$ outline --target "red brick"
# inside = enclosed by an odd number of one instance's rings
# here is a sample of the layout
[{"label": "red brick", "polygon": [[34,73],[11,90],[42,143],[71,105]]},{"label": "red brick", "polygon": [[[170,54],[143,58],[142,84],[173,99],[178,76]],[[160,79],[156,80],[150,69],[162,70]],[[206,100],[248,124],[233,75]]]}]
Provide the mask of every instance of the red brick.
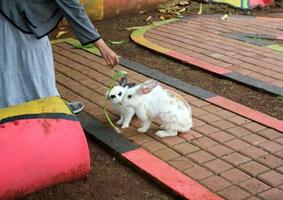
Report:
[{"label": "red brick", "polygon": [[220,174],[223,177],[227,180],[234,184],[236,184],[244,181],[250,178],[251,178],[251,176],[247,174],[236,168],[233,168]]},{"label": "red brick", "polygon": [[211,104],[205,101],[199,100],[195,101],[194,101],[189,104],[193,104],[192,105],[199,108],[205,106],[209,105]]},{"label": "red brick", "polygon": [[196,139],[203,136],[204,135],[202,135],[199,133],[193,130],[191,130],[188,132],[179,134],[179,138],[180,137],[188,141],[190,141],[194,139]]},{"label": "red brick", "polygon": [[281,138],[279,138],[275,140],[276,142],[283,145],[283,137]]},{"label": "red brick", "polygon": [[233,139],[235,140],[231,140],[229,141],[224,143],[225,145],[237,151],[242,149],[250,147],[251,146],[247,143],[239,139]]},{"label": "red brick", "polygon": [[205,114],[208,114],[208,112],[202,109],[198,108],[192,106],[191,109],[192,109],[192,113],[193,117],[197,117]]},{"label": "red brick", "polygon": [[215,159],[215,156],[212,155],[206,152],[201,150],[202,151],[198,151],[187,155],[186,157],[190,158],[192,160],[197,163],[201,164],[209,161]]},{"label": "red brick", "polygon": [[221,120],[221,118],[213,114],[203,114],[205,115],[198,116],[198,120],[199,119],[208,123],[209,123]]},{"label": "red brick", "polygon": [[249,122],[251,123],[244,124],[243,127],[246,128],[251,131],[254,132],[262,131],[262,130],[266,129],[266,127],[255,122]]},{"label": "red brick", "polygon": [[235,166],[237,166],[246,162],[250,161],[251,159],[237,152],[233,152],[235,153],[232,153],[223,157],[222,158],[222,159]]},{"label": "red brick", "polygon": [[222,145],[217,145],[213,146],[207,149],[206,150],[217,157],[221,157],[225,155],[228,155],[233,152],[233,150],[229,148]]},{"label": "red brick", "polygon": [[211,138],[216,141],[221,143],[234,139],[235,137],[230,134],[227,133],[223,131],[219,131],[221,132],[214,133],[208,136]]},{"label": "red brick", "polygon": [[[135,135],[139,135],[140,133],[136,131],[136,128],[132,127],[130,127],[126,129],[119,129],[121,130],[121,134],[126,137],[128,138],[134,136]],[[112,120],[114,121],[113,118]]]},{"label": "red brick", "polygon": [[273,169],[282,165],[283,165],[283,160],[280,158],[270,154],[268,155],[267,155],[257,159],[257,161]]},{"label": "red brick", "polygon": [[213,175],[213,173],[212,173],[206,169],[197,165],[193,167],[183,171],[186,174],[192,178],[196,180],[201,180],[205,178],[209,177]]},{"label": "red brick", "polygon": [[185,142],[185,140],[180,137],[176,136],[172,137],[167,137],[161,138],[161,141],[165,143],[166,145],[171,146]]},{"label": "red brick", "polygon": [[259,197],[260,197],[266,200],[282,200],[283,195],[283,191],[276,188],[273,188],[271,189],[260,194],[259,193]]},{"label": "red brick", "polygon": [[213,126],[217,127],[218,128],[223,130],[234,127],[235,125],[229,122],[224,120],[219,120],[221,121],[213,122]]},{"label": "red brick", "polygon": [[214,112],[222,110],[223,109],[219,107],[214,105],[207,105],[209,106],[205,106],[201,108],[209,112]]},{"label": "red brick", "polygon": [[217,111],[215,114],[225,119],[229,118],[234,117],[237,115],[229,111],[225,110],[220,110],[222,111]]},{"label": "red brick", "polygon": [[230,183],[221,177],[217,176],[214,176],[207,178],[201,181],[201,184],[205,186],[214,192],[216,192],[225,188],[231,185]]},{"label": "red brick", "polygon": [[262,180],[264,182],[275,187],[280,185],[283,184],[283,176],[282,174],[277,172],[273,170],[271,170],[269,171],[264,173],[258,176],[258,178]]},{"label": "red brick", "polygon": [[254,195],[262,192],[267,190],[271,188],[271,187],[259,180],[254,178],[253,178],[251,179],[250,179],[239,184],[241,187],[248,191],[252,194]]},{"label": "red brick", "polygon": [[265,129],[261,131],[258,131],[257,134],[261,135],[261,136],[266,138],[270,140],[275,140],[273,139],[279,138],[281,137],[282,139],[282,133],[279,132],[273,129],[267,128],[269,129]]},{"label": "red brick", "polygon": [[184,97],[185,100],[189,102],[191,102],[199,100],[200,99],[193,96],[189,95],[185,93],[186,95]]},{"label": "red brick", "polygon": [[203,149],[205,149],[212,146],[217,145],[218,143],[214,141],[207,137],[203,136],[203,137],[198,138],[191,141],[194,144]]},{"label": "red brick", "polygon": [[193,118],[193,127],[196,127],[201,126],[206,124],[207,123],[203,121],[196,118]]},{"label": "red brick", "polygon": [[150,141],[146,143],[142,144],[143,147],[149,151],[152,152],[161,151],[159,150],[165,149],[168,147],[154,140],[152,141]]},{"label": "red brick", "polygon": [[133,141],[137,144],[143,144],[148,142],[152,140],[153,140],[153,139],[145,134],[136,134],[138,135],[131,136],[129,139]]},{"label": "red brick", "polygon": [[223,161],[219,159],[218,159],[211,161],[204,164],[204,166],[208,168],[214,172],[216,174],[220,174],[220,173],[225,171],[233,167],[232,165],[228,164],[228,163]]},{"label": "red brick", "polygon": [[272,153],[282,150],[283,150],[283,145],[279,145],[279,144],[272,141],[268,141],[261,143],[257,146],[259,146],[269,152]]},{"label": "red brick", "polygon": [[165,161],[168,161],[176,158],[181,157],[181,155],[174,151],[168,148],[166,149],[165,149],[155,152],[154,154],[158,157]]},{"label": "red brick", "polygon": [[249,144],[256,145],[266,141],[266,139],[262,137],[255,134],[250,134],[252,135],[248,135],[241,138],[243,140],[249,143]]},{"label": "red brick", "polygon": [[251,121],[243,117],[239,116],[234,116],[236,117],[228,118],[227,120],[237,125],[240,125],[245,124]]},{"label": "red brick", "polygon": [[199,150],[199,148],[188,142],[183,142],[185,143],[178,144],[173,146],[174,149],[183,155],[185,155]]},{"label": "red brick", "polygon": [[245,200],[262,200],[254,196],[252,197],[251,197]]},{"label": "red brick", "polygon": [[276,169],[276,170],[282,174],[283,174],[283,166],[280,167]]},{"label": "red brick", "polygon": [[254,146],[244,149],[240,150],[241,153],[253,159],[255,159],[263,156],[268,155],[268,152],[265,151],[258,148]]},{"label": "red brick", "polygon": [[283,151],[280,151],[275,153],[273,154],[283,159]]},{"label": "red brick", "polygon": [[253,161],[250,162],[246,163],[238,167],[240,168],[240,169],[249,174],[252,176],[257,176],[257,175],[267,171],[270,169],[257,162]]},{"label": "red brick", "polygon": [[212,126],[207,124],[207,125],[202,126],[194,128],[194,127],[192,128],[198,132],[203,133],[201,134],[207,135],[220,131],[220,130]]},{"label": "red brick", "polygon": [[170,164],[170,165],[177,169],[181,171],[191,168],[194,166],[194,162],[193,164],[191,161],[184,157],[179,157],[174,159],[173,159],[167,162]]},{"label": "red brick", "polygon": [[227,199],[232,200],[242,200],[247,198],[251,196],[251,195],[242,189],[236,186],[231,186],[231,187],[224,189],[217,193]]},{"label": "red brick", "polygon": [[249,131],[248,130],[243,128],[244,127],[237,126],[235,127],[234,127],[230,129],[226,130],[231,133],[235,136],[238,137],[242,137],[253,133]]}]

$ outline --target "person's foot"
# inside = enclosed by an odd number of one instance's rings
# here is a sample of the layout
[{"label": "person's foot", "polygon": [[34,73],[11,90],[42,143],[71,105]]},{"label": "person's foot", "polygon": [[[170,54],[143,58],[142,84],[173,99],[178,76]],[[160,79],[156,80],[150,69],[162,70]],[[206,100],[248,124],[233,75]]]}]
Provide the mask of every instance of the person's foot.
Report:
[{"label": "person's foot", "polygon": [[76,114],[80,112],[84,109],[84,104],[81,102],[68,102],[67,104],[73,113]]}]

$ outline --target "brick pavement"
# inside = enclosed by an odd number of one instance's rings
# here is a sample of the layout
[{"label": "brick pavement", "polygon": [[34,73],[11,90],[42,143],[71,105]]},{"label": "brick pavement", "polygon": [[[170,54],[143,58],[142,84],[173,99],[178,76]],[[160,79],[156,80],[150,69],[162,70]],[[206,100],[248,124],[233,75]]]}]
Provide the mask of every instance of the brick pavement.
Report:
[{"label": "brick pavement", "polygon": [[[158,128],[155,123],[147,134],[140,134],[135,129],[140,125],[137,119],[133,120],[130,128],[123,130],[123,135],[129,139],[140,145],[149,152],[158,157],[184,174],[192,178],[213,192],[221,196],[225,199],[264,199],[268,200],[277,199],[282,199],[283,195],[283,136],[282,132],[277,131],[239,115],[180,91],[178,91],[188,102],[192,107],[194,127],[189,132],[180,134],[176,137],[164,138],[159,138],[154,135],[154,131]],[[69,44],[61,43],[53,46],[56,70],[58,88],[63,98],[70,100],[79,100],[85,103],[86,111],[97,119],[106,124],[106,119],[103,112],[104,99],[104,95],[111,81],[112,71],[104,65],[104,61],[100,58],[94,55],[78,49],[73,49]],[[149,78],[121,66],[117,68],[127,71],[131,81],[141,82]],[[110,108],[112,120],[117,120],[116,114]]]},{"label": "brick pavement", "polygon": [[[266,47],[269,43],[270,39],[277,39],[277,42],[282,42],[283,19],[271,18],[260,18],[244,16],[230,16],[228,20],[221,20],[221,16],[211,15],[203,15],[205,16],[190,17],[159,26],[151,28],[141,35],[144,40],[134,36],[132,38],[138,43],[142,45],[194,65],[203,69],[229,77],[238,81],[247,83],[262,88],[262,84],[256,84],[254,80],[246,81],[242,76],[247,76],[257,80],[262,81],[270,86],[278,87],[280,91],[279,96],[283,91],[283,53]],[[231,75],[231,72],[238,72],[240,76]],[[265,42],[257,38],[266,38]]]}]

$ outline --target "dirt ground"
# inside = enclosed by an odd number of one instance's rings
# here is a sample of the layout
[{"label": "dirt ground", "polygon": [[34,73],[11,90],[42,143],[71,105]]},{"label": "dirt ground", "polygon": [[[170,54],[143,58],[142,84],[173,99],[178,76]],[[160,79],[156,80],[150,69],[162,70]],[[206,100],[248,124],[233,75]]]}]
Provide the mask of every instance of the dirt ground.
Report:
[{"label": "dirt ground", "polygon": [[20,200],[174,200],[178,199],[166,193],[166,191],[161,189],[148,179],[133,169],[132,169],[112,155],[103,149],[98,145],[89,140],[89,144],[91,156],[91,174],[84,180],[76,181],[69,183],[61,184],[51,188],[43,190],[28,197],[23,198]]}]

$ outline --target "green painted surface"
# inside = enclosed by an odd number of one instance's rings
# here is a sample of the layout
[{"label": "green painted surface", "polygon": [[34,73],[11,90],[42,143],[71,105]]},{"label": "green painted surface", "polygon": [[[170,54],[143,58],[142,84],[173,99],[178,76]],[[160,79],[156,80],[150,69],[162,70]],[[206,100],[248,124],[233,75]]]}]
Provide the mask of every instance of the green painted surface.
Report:
[{"label": "green painted surface", "polygon": [[144,35],[144,33],[153,28],[161,26],[165,24],[166,24],[180,20],[178,19],[170,19],[168,20],[161,21],[157,22],[154,22],[151,24],[140,28],[132,32],[131,37],[135,37]]},{"label": "green painted surface", "polygon": [[83,49],[84,50],[94,54],[97,55],[101,56],[99,49],[95,47],[96,46],[92,44],[86,45],[83,46],[78,40],[71,38],[66,38],[64,39],[60,39],[51,41],[51,44],[55,44],[62,43],[64,42],[69,44],[73,46],[75,48]]},{"label": "green painted surface", "polygon": [[283,52],[283,44],[274,44],[266,46],[267,47],[277,51]]}]

